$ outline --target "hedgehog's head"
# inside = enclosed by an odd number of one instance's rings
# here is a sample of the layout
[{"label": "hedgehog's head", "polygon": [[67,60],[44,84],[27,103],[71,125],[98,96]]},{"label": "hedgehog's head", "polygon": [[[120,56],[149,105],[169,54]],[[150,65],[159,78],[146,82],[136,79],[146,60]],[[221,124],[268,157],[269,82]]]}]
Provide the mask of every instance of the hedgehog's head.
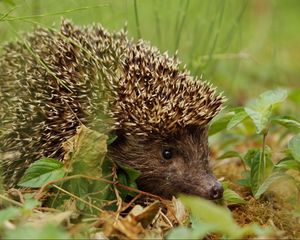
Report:
[{"label": "hedgehog's head", "polygon": [[209,122],[220,110],[223,99],[222,95],[216,95],[215,90],[208,84],[202,81],[193,79],[187,71],[178,71],[178,62],[164,54],[160,54],[157,50],[139,42],[136,46],[132,46],[124,65],[124,74],[119,82],[112,111],[112,116],[116,119],[118,140],[111,146],[110,154],[113,160],[125,163],[142,172],[137,184],[142,189],[168,198],[182,192],[198,195],[210,199],[216,199],[222,196],[223,190],[220,184],[213,175],[209,167],[208,158],[209,152],[207,131]]},{"label": "hedgehog's head", "polygon": [[140,189],[146,191],[168,198],[179,193],[185,193],[197,195],[210,199],[216,199],[222,197],[223,190],[220,184],[213,175],[210,169],[208,158],[209,153],[207,139],[207,127],[191,126],[182,129],[166,137],[156,134],[139,137],[133,135],[127,136],[119,133],[119,138],[112,146],[111,151],[111,155],[113,159],[127,164],[140,171],[141,175],[137,182]]}]

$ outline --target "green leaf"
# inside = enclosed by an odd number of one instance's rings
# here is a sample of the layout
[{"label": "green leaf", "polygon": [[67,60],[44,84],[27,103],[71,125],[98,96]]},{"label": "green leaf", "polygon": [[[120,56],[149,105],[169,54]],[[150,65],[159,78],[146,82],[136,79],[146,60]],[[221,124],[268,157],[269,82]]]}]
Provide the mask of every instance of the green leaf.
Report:
[{"label": "green leaf", "polygon": [[274,166],[274,167],[282,169],[286,169],[286,170],[290,169],[294,169],[295,170],[300,171],[300,162],[293,159],[284,159],[280,161]]},{"label": "green leaf", "polygon": [[199,226],[199,228],[198,229],[194,229],[186,227],[180,226],[181,227],[174,228],[167,237],[168,240],[175,239],[201,239],[207,235],[208,234],[209,234],[212,229],[208,227],[206,228]]},{"label": "green leaf", "polygon": [[252,160],[250,175],[251,188],[253,196],[255,195],[260,186],[263,182],[265,178],[265,174],[263,170],[264,166],[263,165],[263,161],[261,161],[260,156],[260,151],[258,151],[254,158]]},{"label": "green leaf", "polygon": [[20,209],[19,209],[15,207],[9,207],[5,209],[2,209],[0,212],[0,228],[4,223],[5,221],[17,218],[18,217],[22,214],[21,213]]},{"label": "green leaf", "polygon": [[[208,233],[220,233],[226,236],[223,236],[224,239],[228,238],[235,239],[241,239],[246,236],[253,235],[266,237],[271,232],[271,228],[265,228],[261,227],[256,224],[251,224],[241,227],[235,222],[229,210],[223,207],[217,205],[210,201],[194,196],[181,195],[179,198],[188,209],[190,209],[193,216],[195,218],[202,224],[203,222],[207,226],[204,230]],[[180,234],[188,236],[192,236],[189,232],[185,230],[181,230]],[[197,225],[197,229],[202,225]]]},{"label": "green leaf", "polygon": [[288,148],[290,151],[293,157],[296,161],[300,162],[300,134],[298,134],[294,136],[288,143]]},{"label": "green leaf", "polygon": [[261,150],[257,149],[249,149],[245,155],[243,159],[246,165],[250,167],[251,167],[252,163],[252,160],[255,158],[259,157],[259,151]]},{"label": "green leaf", "polygon": [[250,171],[245,171],[241,173],[242,177],[245,177],[242,179],[240,179],[236,181],[236,183],[242,186],[248,187],[251,188],[251,182]]},{"label": "green leaf", "polygon": [[272,107],[267,108],[259,111],[249,108],[246,107],[245,110],[246,112],[252,120],[257,130],[257,134],[259,134],[264,130],[266,129],[269,122],[272,111]]},{"label": "green leaf", "polygon": [[[76,175],[78,174],[96,178],[103,178],[104,176],[111,175],[111,161],[105,158],[107,151],[107,145],[108,137],[104,134],[90,129],[82,125],[77,131],[75,135],[63,144],[63,146],[66,152],[64,158],[65,168],[67,169],[68,175]],[[64,183],[63,187],[68,191],[80,198],[86,201],[91,202],[95,205],[100,206],[107,197],[111,194],[109,184],[102,181],[91,180],[86,178],[73,178]],[[97,213],[98,210],[90,207],[82,201],[76,199],[76,208],[90,214]],[[53,199],[53,205],[58,206],[62,205],[62,202],[66,202],[68,198],[70,202],[74,201],[68,196],[61,196],[63,197]],[[68,206],[65,203],[63,207]]]},{"label": "green leaf", "polygon": [[179,198],[188,209],[190,209],[194,217],[210,225],[215,226],[213,230],[227,235],[230,237],[239,237],[240,228],[235,222],[229,210],[223,207],[217,205],[212,202],[195,196],[191,196],[181,195]]},{"label": "green leaf", "polygon": [[259,187],[254,195],[255,198],[258,199],[271,185],[273,183],[276,181],[280,180],[284,178],[289,178],[287,174],[280,172],[274,172],[269,176],[268,176],[265,180]]},{"label": "green leaf", "polygon": [[258,134],[265,130],[267,127],[271,119],[271,116],[272,110],[275,104],[282,102],[286,99],[287,95],[287,90],[281,89],[276,89],[278,90],[274,90],[265,92],[259,96],[259,98],[251,102],[248,106],[244,108],[246,112],[252,120],[256,127],[257,131]]},{"label": "green leaf", "polygon": [[41,204],[39,201],[31,197],[32,198],[29,198],[25,199],[25,201],[23,205],[23,210],[28,211],[34,210],[33,209]]},{"label": "green leaf", "polygon": [[281,116],[277,117],[273,119],[272,118],[272,122],[277,123],[293,131],[298,131],[296,132],[300,131],[300,123],[295,119],[291,117],[287,116]]},{"label": "green leaf", "polygon": [[[79,197],[84,199],[89,191],[89,186],[90,184],[88,180],[87,179],[75,178],[77,179],[72,179],[69,183],[68,188],[67,186],[68,191],[74,194]],[[79,210],[83,210],[85,206],[85,204],[84,203],[80,201],[76,201],[76,205]]]},{"label": "green leaf", "polygon": [[[256,197],[258,189],[262,186],[260,186],[271,173],[274,165],[273,164],[271,160],[271,153],[266,148],[265,151],[265,157],[264,155],[265,161],[264,160],[263,162],[261,158],[254,158],[252,162],[251,169],[251,187],[253,195]],[[264,166],[264,161],[265,163],[266,165]],[[258,153],[261,155],[261,152]]]},{"label": "green leaf", "polygon": [[214,230],[214,225],[208,224],[198,221],[196,223],[195,220],[192,224],[191,228],[186,227],[184,226],[180,226],[171,230],[170,234],[167,237],[168,240],[175,239],[201,239],[203,238]]},{"label": "green leaf", "polygon": [[227,130],[231,129],[236,126],[240,123],[249,116],[248,115],[244,110],[243,110],[239,112],[234,115],[230,120],[227,125]]},{"label": "green leaf", "polygon": [[167,240],[178,239],[199,239],[203,237],[202,235],[198,236],[193,230],[193,229],[187,227],[181,226],[180,226],[176,228],[173,228],[169,234],[168,233]]},{"label": "green leaf", "polygon": [[226,129],[227,126],[229,122],[234,114],[233,112],[228,112],[230,113],[227,113],[213,121],[209,128],[209,130],[208,135],[211,136],[225,129]]},{"label": "green leaf", "polygon": [[[137,179],[141,174],[141,172],[125,164],[120,162],[116,162],[119,168],[118,171],[118,180],[121,184],[137,189],[137,185],[135,181],[137,180]],[[124,189],[120,189],[121,195],[124,197],[126,197],[126,195],[134,196],[137,194],[134,192],[128,191]]]},{"label": "green leaf", "polygon": [[4,239],[25,239],[23,238],[30,239],[71,239],[71,238],[66,232],[62,231],[60,227],[49,224],[45,224],[47,225],[37,227],[35,226],[23,226],[16,229],[5,232]]},{"label": "green leaf", "polygon": [[104,161],[105,156],[107,151],[107,141],[108,137],[104,134],[89,129],[82,125],[77,129],[77,133],[71,138],[63,144],[63,146],[66,152],[65,154],[64,161],[70,175],[80,174],[87,175],[93,177],[101,177],[102,175],[101,167]]},{"label": "green leaf", "polygon": [[273,90],[267,91],[261,94],[259,98],[261,102],[260,104],[263,106],[264,106],[267,108],[272,105],[282,102],[286,99],[288,95],[288,91],[285,89],[275,89],[277,90]]},{"label": "green leaf", "polygon": [[42,159],[37,161],[32,164],[31,165],[26,171],[24,175],[18,184],[18,186],[24,187],[37,188],[42,186],[47,183],[51,181],[54,181],[63,178],[65,175],[65,171],[63,167],[63,163],[54,159],[48,158],[44,158]]},{"label": "green leaf", "polygon": [[255,197],[255,195],[258,190],[260,186],[269,175],[270,175],[273,168],[273,164],[271,160],[271,153],[270,149],[266,147],[264,157],[264,161],[262,161],[261,156],[262,158],[261,150],[259,149],[252,149],[248,151],[245,157],[245,161],[250,167],[250,182],[252,193]]},{"label": "green leaf", "polygon": [[217,158],[218,159],[223,159],[236,157],[241,159],[241,157],[239,153],[235,151],[228,151],[226,152]]},{"label": "green leaf", "polygon": [[244,179],[240,179],[236,180],[237,181],[235,182],[241,186],[243,186],[251,188],[251,186],[250,177],[249,179],[245,178]]},{"label": "green leaf", "polygon": [[125,172],[127,180],[127,183],[130,184],[134,183],[141,174],[141,172],[133,168],[126,164],[119,162],[117,162],[117,165]]},{"label": "green leaf", "polygon": [[223,194],[223,198],[229,205],[232,204],[243,204],[247,202],[239,195],[239,194],[232,190],[227,188],[228,189],[225,189]]}]

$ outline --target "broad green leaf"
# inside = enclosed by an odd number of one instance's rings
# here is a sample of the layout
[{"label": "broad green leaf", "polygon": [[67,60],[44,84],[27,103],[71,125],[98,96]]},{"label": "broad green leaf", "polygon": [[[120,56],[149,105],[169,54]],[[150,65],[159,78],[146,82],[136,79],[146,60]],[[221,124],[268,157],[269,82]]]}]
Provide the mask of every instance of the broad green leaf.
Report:
[{"label": "broad green leaf", "polygon": [[273,167],[289,170],[287,169],[292,169],[300,171],[300,162],[293,159],[284,159],[280,161]]},{"label": "broad green leaf", "polygon": [[[69,191],[79,197],[84,199],[89,191],[89,186],[90,184],[88,180],[87,179],[77,178],[76,179],[72,179],[69,183],[68,188],[67,186],[68,191]],[[81,201],[76,201],[76,205],[79,210],[83,210],[85,206],[85,204]]]},{"label": "broad green leaf", "polygon": [[229,210],[223,207],[217,205],[212,202],[195,196],[191,196],[181,195],[179,199],[180,199],[187,208],[190,209],[194,217],[207,224],[215,226],[214,231],[220,232],[229,236],[230,237],[239,237],[240,228],[235,222]]},{"label": "broad green leaf", "polygon": [[125,172],[124,171],[120,171],[118,174],[118,182],[123,185],[128,185],[128,179]]},{"label": "broad green leaf", "polygon": [[124,171],[126,175],[128,185],[129,184],[134,183],[141,174],[141,172],[133,168],[126,164],[119,162],[117,162],[117,165]]},{"label": "broad green leaf", "polygon": [[5,221],[13,219],[18,217],[22,214],[21,213],[20,209],[19,209],[15,207],[9,207],[5,209],[2,209],[0,212],[0,227],[2,226]]},{"label": "broad green leaf", "polygon": [[101,167],[103,163],[107,150],[107,141],[108,137],[104,134],[89,129],[82,125],[77,131],[75,135],[63,144],[63,146],[66,152],[65,155],[64,160],[67,170],[71,175],[80,174],[87,175],[93,177],[101,177],[102,175]]},{"label": "broad green leaf", "polygon": [[273,90],[267,91],[265,92],[260,95],[259,99],[261,102],[260,104],[267,107],[284,101],[287,97],[288,95],[288,91],[285,89],[275,89],[277,90]]},{"label": "broad green leaf", "polygon": [[64,231],[58,226],[56,226],[49,224],[45,224],[47,225],[37,227],[35,226],[26,226],[26,225],[13,230],[7,231],[5,232],[4,239],[25,239],[23,238],[30,239],[71,239],[71,237]]},{"label": "broad green leaf", "polygon": [[236,126],[240,123],[249,116],[248,115],[243,109],[242,111],[241,111],[237,113],[232,117],[227,125],[227,130],[231,129]]},{"label": "broad green leaf", "polygon": [[[264,181],[270,174],[273,168],[273,164],[271,160],[271,150],[266,146],[265,150],[264,159],[261,159],[262,155],[260,149],[250,149],[247,153],[244,158],[245,163],[250,167],[250,185],[252,192],[253,195],[255,195],[260,186]],[[240,180],[239,183],[241,184]]]},{"label": "broad green leaf", "polygon": [[247,108],[246,106],[245,110],[246,112],[252,120],[257,130],[257,134],[259,134],[264,130],[265,130],[269,122],[272,111],[272,107],[267,108],[262,110],[255,110],[251,108]]},{"label": "broad green leaf", "polygon": [[174,228],[171,232],[167,237],[167,239],[171,240],[172,239],[201,239],[210,233],[213,228],[211,227],[205,227],[199,226],[198,229],[194,229],[186,227],[180,227]]},{"label": "broad green leaf", "polygon": [[242,172],[241,175],[243,178],[244,179],[240,179],[236,181],[236,183],[242,186],[248,187],[251,188],[251,182],[250,171],[247,170],[247,171]]},{"label": "broad green leaf", "polygon": [[258,150],[251,161],[251,164],[250,177],[252,194],[255,196],[257,192],[261,185],[265,180],[271,173],[273,166],[273,164],[271,160],[271,152],[267,148],[265,149],[264,160],[260,158],[262,157],[261,153],[261,150]]},{"label": "broad green leaf", "polygon": [[32,198],[27,198],[24,203],[23,206],[23,210],[28,211],[29,209],[29,211],[33,210],[33,209],[41,204],[39,201],[31,197]]},{"label": "broad green leaf", "polygon": [[243,159],[246,165],[250,167],[251,167],[252,163],[252,160],[255,158],[259,157],[259,151],[261,150],[255,149],[249,149],[245,155]]},{"label": "broad green leaf", "polygon": [[44,158],[33,163],[26,171],[24,175],[18,184],[18,186],[25,187],[36,188],[40,187],[49,182],[63,178],[65,175],[65,171],[63,165],[63,163],[54,159],[48,158]]},{"label": "broad green leaf", "polygon": [[[137,189],[137,184],[135,182],[129,183],[129,178],[127,174],[122,170],[118,172],[118,182],[123,185],[131,187]],[[133,197],[137,195],[137,193],[135,192],[129,191],[125,189],[121,188],[119,190],[120,194],[123,199],[128,195]]]},{"label": "broad green leaf", "polygon": [[246,178],[242,179],[239,179],[235,182],[241,186],[243,186],[251,188],[251,183],[250,178]]},{"label": "broad green leaf", "polygon": [[259,187],[254,195],[255,198],[258,199],[271,185],[273,183],[281,179],[285,178],[289,178],[287,174],[280,172],[274,172],[269,176],[265,179],[265,180]]},{"label": "broad green leaf", "polygon": [[237,157],[237,158],[241,158],[240,154],[238,152],[234,151],[228,151],[226,152],[217,158],[218,159],[223,159]]},{"label": "broad green leaf", "polygon": [[[102,201],[102,199],[107,199],[109,195],[113,194],[111,191],[110,185],[101,181],[97,181],[93,183],[91,187],[89,187],[89,192],[96,192],[100,194],[94,195],[93,195],[97,200],[98,201]],[[105,158],[101,168],[102,168],[102,178],[104,178],[108,180],[112,180],[112,175],[111,177],[112,169],[112,162],[109,160]]]},{"label": "broad green leaf", "polygon": [[297,120],[292,118],[293,117],[283,116],[279,116],[281,117],[277,117],[273,119],[272,118],[272,122],[277,123],[293,131],[298,131],[296,132],[300,131],[300,124]]},{"label": "broad green leaf", "polygon": [[[107,143],[108,139],[107,135],[101,133],[90,129],[82,125],[77,129],[77,133],[71,138],[63,144],[66,153],[64,157],[65,166],[67,169],[69,175],[76,175],[78,174],[96,178],[102,178],[111,174],[111,162],[105,158],[107,150]],[[89,202],[93,202],[94,205],[100,206],[103,202],[110,194],[109,184],[102,181],[95,181],[84,178],[78,178],[70,180],[64,184],[65,189],[82,199]],[[98,210],[90,207],[81,201],[76,200],[76,207],[79,209],[89,213],[97,213]],[[61,200],[56,202],[60,204]]]},{"label": "broad green leaf", "polygon": [[175,239],[201,239],[210,233],[215,229],[214,225],[197,222],[196,225],[194,222],[190,228],[184,226],[180,226],[176,228],[173,229],[167,237],[168,240]]},{"label": "broad green leaf", "polygon": [[[255,224],[251,224],[241,227],[235,222],[229,210],[223,207],[217,205],[210,201],[194,196],[181,195],[179,199],[180,199],[187,208],[191,210],[192,216],[201,222],[199,223],[203,223],[211,229],[205,229],[207,233],[220,233],[224,235],[223,238],[237,239],[241,239],[246,236],[253,235],[265,237],[272,231],[268,228],[263,228]],[[190,234],[186,231],[182,230],[181,234]]]},{"label": "broad green leaf", "polygon": [[234,191],[230,189],[225,189],[223,194],[223,198],[229,205],[232,204],[243,204],[247,202],[239,195],[239,194]]},{"label": "broad green leaf", "polygon": [[253,196],[255,195],[260,186],[263,182],[265,178],[264,177],[263,167],[263,163],[260,159],[260,152],[258,152],[256,156],[252,160],[252,162],[250,174],[250,178],[251,188]]},{"label": "broad green leaf", "polygon": [[298,134],[294,136],[288,143],[288,148],[290,151],[293,157],[296,161],[300,162],[300,134]]},{"label": "broad green leaf", "polygon": [[197,235],[193,229],[186,227],[182,226],[178,226],[180,227],[173,228],[169,234],[168,233],[167,240],[178,239],[200,239],[204,237],[203,235]]},{"label": "broad green leaf", "polygon": [[246,112],[252,120],[256,127],[257,131],[258,134],[265,130],[267,127],[271,119],[271,116],[272,110],[275,104],[279,103],[285,100],[287,96],[287,90],[281,89],[276,89],[278,90],[274,90],[265,92],[259,96],[256,100],[252,101],[245,109]]},{"label": "broad green leaf", "polygon": [[[141,175],[140,171],[137,170],[123,163],[117,162],[116,162],[119,168],[118,171],[118,180],[121,184],[137,189],[137,185],[135,181],[136,181],[139,176]],[[127,194],[131,196],[135,196],[136,194],[135,192],[124,190],[126,189],[120,189],[120,191],[123,197],[125,197]]]},{"label": "broad green leaf", "polygon": [[227,113],[213,121],[210,126],[209,129],[208,135],[211,136],[225,129],[226,129],[227,126],[229,122],[234,115],[234,113],[232,112],[228,112],[230,113]]}]

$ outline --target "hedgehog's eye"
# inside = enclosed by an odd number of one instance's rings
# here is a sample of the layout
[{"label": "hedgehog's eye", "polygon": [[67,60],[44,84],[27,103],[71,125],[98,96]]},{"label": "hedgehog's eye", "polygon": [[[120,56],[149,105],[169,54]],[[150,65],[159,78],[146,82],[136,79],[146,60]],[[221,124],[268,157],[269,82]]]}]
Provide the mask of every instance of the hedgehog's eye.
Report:
[{"label": "hedgehog's eye", "polygon": [[173,153],[172,149],[168,148],[164,148],[162,151],[162,156],[165,160],[169,160],[172,159],[173,155]]}]

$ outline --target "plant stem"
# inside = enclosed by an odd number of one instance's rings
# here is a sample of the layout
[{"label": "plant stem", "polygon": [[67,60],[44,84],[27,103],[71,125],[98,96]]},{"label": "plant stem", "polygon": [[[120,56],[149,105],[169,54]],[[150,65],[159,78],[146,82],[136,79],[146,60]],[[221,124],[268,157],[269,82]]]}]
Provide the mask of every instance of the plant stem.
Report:
[{"label": "plant stem", "polygon": [[265,178],[266,172],[267,165],[266,167],[265,151],[266,141],[266,137],[268,133],[268,130],[264,130],[266,131],[263,131],[262,148],[260,160],[264,163],[262,164],[263,166],[263,170],[259,172],[263,173],[262,174],[262,178],[261,180],[262,182]]},{"label": "plant stem", "polygon": [[180,42],[180,40],[182,32],[186,17],[188,8],[189,6],[189,0],[186,0],[184,9],[182,17],[178,23],[179,23],[178,28],[178,30],[176,27],[177,33],[176,31],[177,37],[175,43],[174,53],[175,52],[178,50]]},{"label": "plant stem", "polygon": [[138,1],[134,0],[134,6],[135,16],[136,24],[137,36],[139,40],[141,37],[141,33],[139,19],[138,15],[137,2]]}]

